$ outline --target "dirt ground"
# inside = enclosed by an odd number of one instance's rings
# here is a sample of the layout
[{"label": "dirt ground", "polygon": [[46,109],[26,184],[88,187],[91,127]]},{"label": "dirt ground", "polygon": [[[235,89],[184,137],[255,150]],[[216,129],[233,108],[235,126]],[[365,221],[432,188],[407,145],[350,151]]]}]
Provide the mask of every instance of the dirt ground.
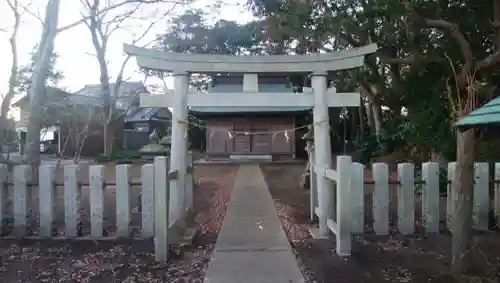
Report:
[{"label": "dirt ground", "polygon": [[[220,228],[232,187],[237,167],[231,166],[197,165],[195,175],[199,183],[194,192],[195,229],[196,233],[192,246],[184,248],[180,257],[172,256],[168,265],[158,264],[153,261],[153,244],[151,240],[87,241],[80,240],[66,241],[0,240],[0,282],[158,282],[203,282],[204,268],[208,261]],[[107,192],[108,197],[112,199],[114,191],[110,188]],[[109,220],[113,217],[114,209],[106,209],[110,213]],[[140,215],[134,217],[140,220]],[[115,230],[110,225],[109,230]],[[108,178],[113,177],[107,173]]]},{"label": "dirt ground", "polygon": [[[342,259],[335,255],[335,239],[321,240],[313,240],[308,233],[311,223],[309,219],[309,191],[300,188],[300,176],[304,168],[304,165],[262,165],[262,169],[277,207],[278,214],[286,231],[297,256],[300,265],[308,283],[316,282],[321,283],[357,283],[368,282],[372,283],[401,282],[439,282],[443,283],[454,282],[446,274],[449,265],[451,244],[451,239],[448,233],[444,232],[439,236],[427,236],[422,234],[404,237],[400,235],[393,229],[390,236],[376,236],[370,233],[372,216],[370,208],[371,203],[369,194],[365,203],[367,234],[356,237],[353,243],[353,253],[351,257]],[[500,234],[493,232],[489,232],[475,237],[475,246],[472,251],[478,267],[473,274],[465,276],[461,282],[483,282],[487,283],[500,282]],[[391,202],[391,223],[395,223],[395,211],[397,207],[395,202]],[[422,230],[417,220],[416,226],[418,231]],[[416,218],[421,214],[418,208]],[[417,208],[421,205],[416,203]],[[392,196],[396,195],[391,191]]]}]

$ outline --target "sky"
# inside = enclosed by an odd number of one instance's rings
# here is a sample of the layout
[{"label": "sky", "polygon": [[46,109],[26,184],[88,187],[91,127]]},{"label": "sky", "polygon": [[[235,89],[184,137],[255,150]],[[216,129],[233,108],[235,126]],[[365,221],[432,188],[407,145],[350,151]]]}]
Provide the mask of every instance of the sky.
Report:
[{"label": "sky", "polygon": [[[99,84],[99,70],[88,28],[83,24],[62,32],[56,37],[55,50],[59,56],[56,69],[62,72],[65,78],[58,85],[70,91],[76,91],[87,84]],[[242,7],[246,0],[222,0],[221,10],[206,8],[215,4],[217,0],[198,0],[188,6],[177,5],[174,11],[164,20],[156,24],[138,45],[151,41],[159,34],[165,33],[168,27],[168,20],[190,8],[202,8],[209,12],[213,20],[222,19],[244,22],[252,21],[252,15]],[[41,21],[47,0],[19,0],[29,12],[24,12],[18,34],[18,53],[21,66],[29,62],[31,49],[40,40]],[[118,72],[125,58],[123,51],[123,43],[130,43],[138,36],[142,34],[149,22],[145,21],[129,21],[126,28],[118,30],[111,36],[107,51],[107,57],[112,82]],[[4,94],[7,90],[10,71],[11,54],[9,40],[13,18],[11,11],[5,0],[0,2],[0,94]],[[65,0],[61,2],[59,21],[59,26],[62,27],[74,22],[81,18],[82,7],[79,0]],[[124,77],[132,81],[143,80],[144,76],[138,73],[138,69],[135,60],[130,60],[127,65]],[[162,4],[162,6],[149,7],[144,10],[140,11],[141,15],[149,15],[156,8],[163,12],[171,8],[171,4]],[[19,112],[11,111],[13,117],[18,119]],[[167,84],[171,88],[172,81],[167,79]],[[148,84],[156,81],[148,79]],[[26,8],[29,2],[35,3]]]}]

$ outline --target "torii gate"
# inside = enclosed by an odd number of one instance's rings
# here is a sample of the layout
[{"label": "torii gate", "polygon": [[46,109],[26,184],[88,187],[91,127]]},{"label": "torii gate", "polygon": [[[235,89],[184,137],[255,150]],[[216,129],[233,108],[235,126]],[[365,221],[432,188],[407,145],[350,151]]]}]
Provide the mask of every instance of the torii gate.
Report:
[{"label": "torii gate", "polygon": [[[251,107],[274,106],[293,106],[312,107],[314,126],[315,166],[318,172],[331,168],[332,162],[328,117],[328,107],[360,107],[360,93],[336,93],[335,88],[327,88],[327,72],[360,67],[364,65],[364,56],[376,52],[378,45],[372,44],[347,51],[324,54],[301,55],[241,56],[189,54],[166,52],[129,45],[124,45],[125,53],[136,57],[138,65],[142,68],[174,73],[174,93],[140,95],[140,107],[172,107],[172,137],[170,165],[172,171],[178,170],[178,180],[172,181],[170,188],[179,198],[171,203],[178,216],[183,216],[179,205],[185,202],[184,193],[188,144],[187,133],[188,107],[221,107],[246,106]],[[240,95],[233,93],[188,93],[189,77],[191,73],[243,73],[243,92],[252,95]],[[259,93],[257,73],[293,72],[312,73],[312,92],[300,93]],[[333,208],[330,204],[333,197],[332,181],[328,180],[324,174],[317,174],[320,237],[328,236],[327,218],[333,214]]]}]

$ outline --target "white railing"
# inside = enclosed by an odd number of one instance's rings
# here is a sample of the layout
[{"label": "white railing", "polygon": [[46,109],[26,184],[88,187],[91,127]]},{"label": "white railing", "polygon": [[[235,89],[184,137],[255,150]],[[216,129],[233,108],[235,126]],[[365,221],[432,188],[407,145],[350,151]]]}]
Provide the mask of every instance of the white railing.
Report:
[{"label": "white railing", "polygon": [[[155,256],[157,260],[166,260],[168,253],[168,229],[192,212],[193,202],[194,173],[192,155],[188,154],[188,166],[184,191],[170,190],[170,183],[179,179],[177,172],[169,172],[169,159],[165,157],[155,157],[154,163],[142,165],[140,169],[140,177],[132,176],[133,165],[126,164],[116,165],[115,169],[100,165],[81,166],[77,165],[64,165],[61,172],[57,172],[54,165],[44,164],[39,167],[38,180],[31,180],[32,168],[27,165],[17,165],[10,173],[7,165],[0,164],[0,223],[12,222],[10,229],[4,225],[0,225],[2,238],[35,238],[65,239],[70,238],[99,240],[132,237],[132,198],[140,195],[140,203],[136,203],[140,208],[140,238],[155,238]],[[115,201],[115,234],[111,236],[105,235],[106,218],[114,218],[105,214],[105,208]],[[81,225],[90,223],[90,232],[85,235]],[[180,193],[185,194],[185,204],[177,204]],[[56,223],[64,221],[64,231],[60,234]],[[88,170],[88,179],[82,181],[81,174],[83,170]],[[106,175],[116,175],[109,181]],[[115,196],[108,191],[115,188]],[[85,216],[89,216],[87,223],[83,223]],[[83,207],[82,203],[88,203],[88,207]]]},{"label": "white railing", "polygon": [[[351,248],[351,227],[350,229],[351,221],[351,204],[350,191],[351,183],[352,182],[351,173],[352,161],[350,156],[339,156],[337,159],[337,171],[331,169],[327,169],[325,172],[326,177],[336,181],[336,210],[335,208],[337,223],[333,222],[331,218],[327,220],[327,224],[330,230],[336,234],[337,238],[337,253],[340,255],[349,255]],[[336,227],[332,225],[330,224],[336,224]],[[335,231],[331,228],[336,228],[336,231]],[[330,174],[333,172],[337,174]],[[336,178],[334,180],[330,177]]]},{"label": "white railing", "polygon": [[[316,174],[320,174],[336,183],[336,193],[330,204],[333,208],[334,216],[330,215],[327,217],[326,224],[328,228],[336,237],[336,251],[338,255],[345,256],[350,255],[351,249],[351,215],[350,211],[351,209],[350,190],[344,188],[350,188],[352,179],[351,174],[352,161],[350,156],[339,156],[337,159],[337,170],[327,169],[323,172],[317,172],[313,165],[310,170],[316,172],[310,176],[316,176]],[[323,211],[319,206],[319,202],[316,200],[310,202],[314,204],[314,214],[319,217],[320,213]],[[313,187],[316,182],[310,182],[314,185],[311,188],[311,196],[315,195],[317,199],[317,188]]]},{"label": "white railing", "polygon": [[[310,190],[311,204],[311,218],[319,215],[320,211],[317,193],[318,189],[314,180],[318,174],[336,182],[336,199],[331,200],[337,217],[327,219],[327,226],[337,237],[337,254],[342,255],[349,255],[351,250],[350,242],[352,234],[365,233],[365,209],[372,209],[373,219],[373,232],[378,235],[385,235],[389,234],[390,204],[390,193],[391,186],[396,186],[397,202],[397,230],[404,235],[409,235],[415,233],[416,193],[420,199],[422,215],[422,224],[426,233],[440,233],[440,221],[445,221],[448,229],[451,229],[452,217],[455,210],[457,197],[453,186],[456,163],[449,163],[447,176],[447,196],[443,202],[446,206],[446,214],[440,215],[440,202],[441,198],[439,190],[440,182],[440,168],[438,163],[428,162],[422,164],[421,172],[416,172],[414,164],[408,163],[397,164],[397,178],[391,178],[388,165],[383,163],[374,163],[371,168],[372,176],[366,176],[363,164],[351,162],[350,156],[338,156],[336,170],[330,169],[320,172],[311,166],[311,186]],[[474,228],[480,230],[489,230],[489,211],[493,208],[497,221],[498,226],[500,223],[500,171],[500,163],[495,164],[494,180],[489,179],[489,164],[480,162],[475,164],[473,202],[474,200],[473,214]],[[372,195],[373,208],[365,208],[365,195]],[[490,202],[490,183],[494,188],[493,203]],[[417,180],[414,175],[422,175]]]}]

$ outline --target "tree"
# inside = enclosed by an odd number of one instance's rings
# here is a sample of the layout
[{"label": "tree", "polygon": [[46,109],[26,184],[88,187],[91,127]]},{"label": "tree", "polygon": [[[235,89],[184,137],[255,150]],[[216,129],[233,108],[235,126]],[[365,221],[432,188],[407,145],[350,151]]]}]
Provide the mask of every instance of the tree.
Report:
[{"label": "tree", "polygon": [[[444,34],[442,41],[451,41],[458,46],[454,54],[448,55],[452,71],[449,82],[453,87],[449,86],[449,98],[452,109],[452,114],[455,119],[468,115],[477,105],[479,88],[478,81],[485,81],[486,72],[492,68],[496,68],[500,60],[500,46],[495,43],[500,42],[500,36],[495,25],[500,24],[500,1],[495,0],[486,5],[481,5],[482,2],[472,2],[467,6],[463,7],[452,5],[436,5],[432,16],[427,16],[429,11],[419,9],[405,2],[411,22],[415,27],[426,30],[431,30]],[[452,248],[452,274],[458,277],[462,272],[467,270],[472,265],[472,223],[473,191],[473,175],[475,155],[475,129],[457,132],[457,152],[456,193],[458,198],[452,228],[453,239]],[[493,11],[492,16],[486,17],[491,11]],[[465,24],[461,19],[467,18]],[[465,18],[456,18],[461,15]]]},{"label": "tree", "polygon": [[[33,83],[33,75],[35,71],[36,57],[39,46],[37,43],[33,48],[31,55],[30,62],[25,65],[20,67],[18,71],[18,87],[15,92],[17,94],[27,94]],[[46,79],[45,84],[48,86],[56,86],[64,77],[63,73],[55,68],[59,55],[55,52],[50,55],[49,64],[45,78]]]},{"label": "tree", "polygon": [[[209,54],[244,55],[245,54],[262,54],[267,51],[263,45],[264,38],[263,29],[260,21],[256,21],[241,25],[232,21],[220,20],[211,26],[206,20],[208,15],[204,11],[199,10],[188,10],[172,20],[171,26],[168,27],[168,32],[159,38],[156,43],[156,48],[167,51],[186,53]],[[198,127],[189,127],[189,138],[192,147],[202,150],[204,150],[204,145],[205,134],[204,130]],[[190,76],[190,85],[201,91],[206,91],[211,78],[203,74],[194,74]],[[168,74],[156,71],[148,70],[143,70],[144,73],[164,79]],[[190,114],[189,121],[193,124],[203,124],[195,117]],[[166,84],[162,87],[166,90]]]},{"label": "tree", "polygon": [[167,51],[198,54],[222,54],[233,55],[254,54],[261,53],[263,48],[259,46],[263,39],[263,31],[261,23],[257,21],[241,25],[233,21],[219,20],[214,25],[209,25],[206,20],[208,15],[202,10],[189,10],[172,20],[172,24],[166,34],[160,38],[157,47]]},{"label": "tree", "polygon": [[34,71],[32,77],[32,84],[29,90],[30,104],[30,112],[27,136],[28,144],[27,148],[28,154],[27,160],[29,164],[34,165],[40,164],[40,136],[41,120],[43,113],[39,106],[43,102],[41,94],[45,93],[45,83],[47,79],[48,70],[50,69],[50,59],[54,52],[54,44],[57,32],[60,2],[59,0],[49,0],[46,6],[41,36],[34,66]]},{"label": "tree", "polygon": [[[448,147],[453,136],[452,122],[469,113],[482,99],[479,93],[487,93],[498,75],[491,71],[497,69],[500,59],[498,26],[500,22],[500,1],[410,1],[363,0],[349,1],[298,1],[254,0],[249,2],[250,6],[257,15],[266,17],[266,21],[271,22],[269,34],[284,41],[290,52],[314,52],[318,50],[332,51],[376,42],[380,48],[376,55],[367,56],[365,70],[337,74],[335,81],[340,86],[347,84],[357,85],[368,102],[366,110],[368,124],[376,135],[381,136],[384,123],[394,121],[401,126],[392,127],[397,132],[405,125],[408,141],[431,149],[432,157],[438,155]],[[471,245],[473,168],[475,140],[474,130],[457,132],[457,161],[456,188],[459,199],[453,225],[453,257],[451,271],[457,277],[470,266]],[[437,131],[440,122],[444,121],[445,130]]]},{"label": "tree", "polygon": [[[130,55],[124,60],[114,85],[114,89],[111,89],[108,63],[106,59],[107,46],[111,36],[116,31],[125,27],[127,22],[133,19],[140,21],[141,17],[133,17],[142,10],[144,4],[151,4],[160,3],[164,5],[168,3],[174,4],[158,17],[159,9],[155,9],[151,15],[143,16],[149,23],[141,35],[133,40],[132,44],[138,43],[148,34],[152,27],[170,13],[175,8],[177,4],[182,2],[171,1],[151,0],[150,1],[142,0],[124,1],[128,4],[121,6],[121,10],[116,8],[111,10],[110,7],[116,6],[123,1],[107,1],[103,5],[100,0],[81,0],[86,12],[83,22],[85,23],[89,30],[94,48],[97,61],[99,65],[101,93],[103,98],[103,106],[105,121],[103,125],[104,137],[104,153],[107,154],[111,151],[113,136],[109,128],[109,124],[116,117],[113,117],[116,97],[119,93],[120,85],[124,80],[123,75],[126,65],[130,58]],[[115,97],[111,96],[113,92]]]},{"label": "tree", "polygon": [[[0,152],[2,152],[1,148],[3,147],[6,141],[5,138],[9,135],[7,134],[8,128],[8,120],[7,115],[13,98],[15,94],[15,89],[18,84],[18,77],[17,79],[18,70],[17,38],[19,28],[21,21],[21,15],[18,0],[7,0],[7,3],[13,15],[14,19],[14,23],[9,41],[11,49],[12,61],[11,63],[10,74],[8,85],[8,90],[6,94],[1,97],[2,99],[0,107]],[[4,156],[0,154],[0,160]]]},{"label": "tree", "polygon": [[[40,122],[42,126],[52,126],[58,121],[57,113],[54,113],[53,108],[49,105],[54,102],[54,97],[46,92],[59,93],[57,89],[53,88],[49,90],[46,90],[46,86],[55,87],[63,77],[62,73],[56,70],[55,69],[55,65],[58,58],[58,54],[54,53],[50,56],[49,65],[46,75],[44,91],[40,95],[40,101],[42,104],[37,105],[40,111]],[[31,113],[28,109],[30,100],[29,91],[33,84],[33,73],[35,72],[36,52],[39,46],[35,45],[31,54],[31,59],[29,63],[19,68],[17,76],[18,78],[18,85],[15,89],[15,94],[23,97],[16,102],[22,109],[28,113]],[[24,154],[24,143],[20,149],[21,154]],[[55,99],[61,99],[64,97],[59,97]]]},{"label": "tree", "polygon": [[[39,146],[40,142],[40,130],[41,126],[38,119],[42,114],[37,107],[44,101],[40,94],[44,94],[47,70],[50,64],[50,57],[53,53],[55,37],[61,32],[67,31],[87,21],[91,16],[85,16],[78,20],[62,27],[58,27],[58,20],[60,1],[48,0],[45,9],[45,14],[43,19],[39,18],[36,14],[29,10],[29,5],[22,5],[16,0],[8,0],[9,5],[14,14],[15,22],[11,39],[11,48],[16,49],[16,38],[17,32],[20,22],[21,10],[39,19],[42,25],[42,32],[38,50],[36,52],[35,66],[32,81],[32,86],[29,91],[30,99],[30,118],[28,128],[28,156],[27,160],[30,164],[37,165],[40,160]],[[17,49],[13,53],[13,61],[9,91],[6,96],[2,103],[2,115],[7,115],[4,109],[8,109],[13,95],[12,89],[16,87],[13,83],[17,81]],[[124,0],[122,1],[117,1],[98,11],[97,16],[107,13],[133,3],[157,3],[161,0]]]},{"label": "tree", "polygon": [[[203,10],[189,10],[177,17],[173,19],[167,33],[157,39],[156,48],[166,51],[186,53],[239,55],[248,54],[261,54],[265,53],[265,47],[261,44],[264,40],[263,28],[260,21],[256,21],[241,25],[232,21],[221,20],[210,26],[206,21],[207,15]],[[206,90],[209,81],[209,77],[201,74],[195,74],[191,76],[190,84],[195,87],[201,90]],[[155,71],[147,70],[142,70],[148,74],[163,78],[166,74]]]}]

